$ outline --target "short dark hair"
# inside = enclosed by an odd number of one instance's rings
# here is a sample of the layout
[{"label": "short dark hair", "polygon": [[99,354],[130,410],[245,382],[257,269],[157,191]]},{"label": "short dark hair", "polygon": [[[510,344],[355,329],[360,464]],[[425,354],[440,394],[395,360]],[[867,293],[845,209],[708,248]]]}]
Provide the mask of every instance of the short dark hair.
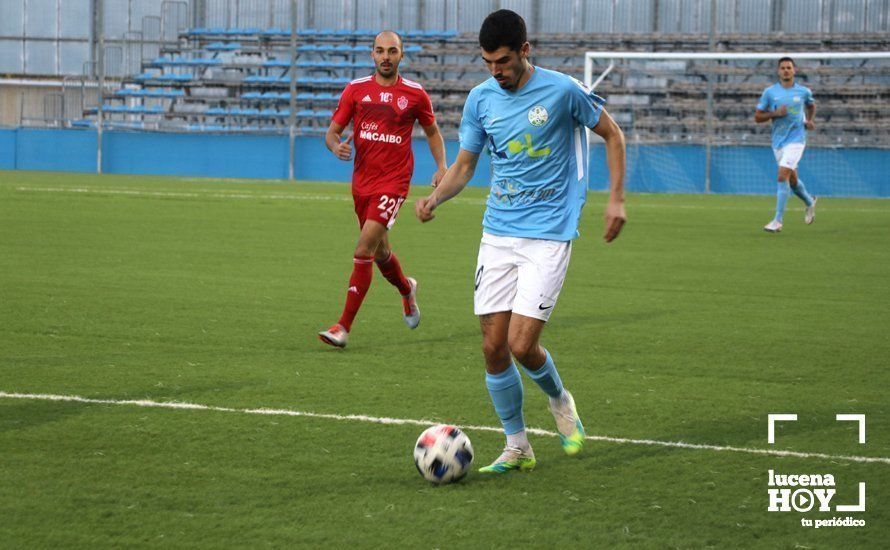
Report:
[{"label": "short dark hair", "polygon": [[521,16],[510,10],[502,9],[489,14],[484,21],[479,32],[479,43],[483,50],[492,52],[506,45],[510,50],[518,52],[527,41],[527,32],[525,22]]},{"label": "short dark hair", "polygon": [[793,66],[797,67],[796,66],[796,64],[794,61],[791,57],[786,56],[781,58],[778,61],[777,66],[779,66],[784,62],[791,62]]}]

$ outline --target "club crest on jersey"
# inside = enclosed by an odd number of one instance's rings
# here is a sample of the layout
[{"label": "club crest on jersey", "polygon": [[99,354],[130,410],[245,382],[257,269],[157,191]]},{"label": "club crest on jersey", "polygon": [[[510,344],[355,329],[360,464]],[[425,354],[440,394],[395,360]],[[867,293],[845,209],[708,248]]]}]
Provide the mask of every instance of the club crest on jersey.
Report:
[{"label": "club crest on jersey", "polygon": [[408,106],[408,100],[405,96],[400,96],[397,101],[397,105],[400,110],[405,110]]},{"label": "club crest on jersey", "polygon": [[546,109],[541,105],[536,105],[529,110],[527,116],[530,123],[534,126],[538,127],[542,126],[548,122],[549,115]]}]

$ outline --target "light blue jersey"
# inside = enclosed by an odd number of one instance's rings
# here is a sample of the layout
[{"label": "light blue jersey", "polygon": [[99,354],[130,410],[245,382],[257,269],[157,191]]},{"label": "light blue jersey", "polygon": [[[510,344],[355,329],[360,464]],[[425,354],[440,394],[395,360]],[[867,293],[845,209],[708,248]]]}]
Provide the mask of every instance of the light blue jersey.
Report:
[{"label": "light blue jersey", "polygon": [[491,156],[492,171],[491,188],[483,221],[484,230],[494,235],[568,241],[579,235],[577,230],[587,191],[587,163],[588,151],[585,127],[592,128],[598,124],[605,100],[587,90],[580,82],[565,74],[536,67],[525,85],[515,92],[503,90],[492,77],[472,89],[465,104],[460,129],[460,147],[478,155],[486,146]]},{"label": "light blue jersey", "polygon": [[779,82],[765,89],[757,105],[757,110],[768,111],[773,111],[782,106],[787,107],[787,115],[783,117],[772,119],[772,125],[771,132],[773,149],[780,149],[791,143],[806,144],[805,113],[804,106],[812,105],[814,101],[811,90],[796,83],[791,88],[784,88]]}]

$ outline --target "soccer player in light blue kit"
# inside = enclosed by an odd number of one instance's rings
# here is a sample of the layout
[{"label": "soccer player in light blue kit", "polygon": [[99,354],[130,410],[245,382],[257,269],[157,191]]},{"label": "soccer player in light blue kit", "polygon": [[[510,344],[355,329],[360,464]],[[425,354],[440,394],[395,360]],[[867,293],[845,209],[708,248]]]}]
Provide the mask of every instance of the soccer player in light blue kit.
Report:
[{"label": "soccer player in light blue kit", "polygon": [[805,223],[810,224],[814,222],[816,199],[808,193],[804,184],[798,177],[797,167],[805,148],[806,140],[806,130],[814,130],[815,103],[810,89],[795,83],[796,65],[790,57],[782,57],[778,63],[779,82],[765,89],[756,107],[755,118],[756,123],[772,121],[771,135],[774,154],[779,167],[777,176],[778,184],[776,213],[774,219],[763,228],[766,232],[777,233],[783,229],[783,215],[787,201],[792,191],[806,204]]},{"label": "soccer player in light blue kit", "polygon": [[472,89],[465,104],[460,131],[460,150],[458,156],[429,197],[417,201],[415,211],[422,223],[433,219],[433,210],[460,192],[471,179],[483,148],[489,151],[493,170],[475,276],[474,311],[480,319],[486,368],[486,384],[496,412],[502,423],[507,441],[503,453],[481,472],[498,473],[535,468],[536,461],[526,433],[523,415],[523,389],[520,373],[512,359],[516,359],[531,379],[547,394],[565,453],[575,456],[584,443],[584,431],[571,394],[565,390],[551,354],[539,344],[540,335],[555,305],[565,277],[587,190],[587,127],[604,138],[612,187],[605,215],[605,241],[616,239],[625,221],[624,200],[625,149],[623,132],[603,108],[604,101],[568,75],[532,66],[528,60],[530,50],[523,18],[510,10],[499,10],[486,17],[479,34],[482,58],[493,77]]}]

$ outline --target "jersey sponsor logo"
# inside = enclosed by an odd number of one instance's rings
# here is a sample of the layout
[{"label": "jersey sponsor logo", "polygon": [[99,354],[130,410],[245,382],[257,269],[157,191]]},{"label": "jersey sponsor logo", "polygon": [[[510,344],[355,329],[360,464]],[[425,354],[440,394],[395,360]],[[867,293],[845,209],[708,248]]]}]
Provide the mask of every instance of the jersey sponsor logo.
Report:
[{"label": "jersey sponsor logo", "polygon": [[524,142],[519,140],[510,140],[508,143],[508,149],[511,154],[517,155],[524,151],[525,151],[529,158],[536,158],[548,156],[551,151],[549,147],[538,149],[532,144],[532,138],[531,134],[527,133],[524,136]]},{"label": "jersey sponsor logo", "polygon": [[801,100],[799,96],[795,96],[794,95],[793,100],[795,103],[799,103]]},{"label": "jersey sponsor logo", "polygon": [[379,94],[380,102],[385,103],[392,103],[393,98],[393,94],[390,92],[380,92]]},{"label": "jersey sponsor logo", "polygon": [[365,95],[361,101],[364,102],[371,102],[372,100],[372,99],[369,95]]},{"label": "jersey sponsor logo", "polygon": [[397,101],[397,105],[400,110],[405,110],[408,106],[408,100],[405,96],[400,96]]},{"label": "jersey sponsor logo", "polygon": [[537,127],[543,126],[549,120],[549,114],[544,106],[540,105],[536,105],[528,111],[527,116],[529,123]]},{"label": "jersey sponsor logo", "polygon": [[379,142],[388,143],[401,144],[403,140],[401,136],[379,132],[368,131],[366,130],[361,130],[359,135],[362,139]]},{"label": "jersey sponsor logo", "polygon": [[557,195],[556,189],[552,188],[536,189],[522,189],[509,180],[503,180],[492,185],[492,194],[493,198],[502,204],[511,205],[530,204],[548,201]]}]

